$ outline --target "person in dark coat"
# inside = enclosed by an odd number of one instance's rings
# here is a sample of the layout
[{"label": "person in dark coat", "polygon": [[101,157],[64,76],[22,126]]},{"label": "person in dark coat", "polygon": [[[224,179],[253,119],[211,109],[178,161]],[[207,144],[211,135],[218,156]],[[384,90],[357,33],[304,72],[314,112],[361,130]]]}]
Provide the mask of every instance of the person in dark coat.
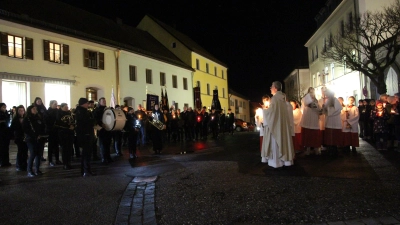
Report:
[{"label": "person in dark coat", "polygon": [[202,129],[201,136],[203,140],[207,139],[208,133],[209,114],[208,113],[206,110],[207,108],[204,106],[202,109],[201,113],[202,117]]},{"label": "person in dark coat", "polygon": [[10,117],[7,111],[7,107],[5,103],[0,103],[0,167],[7,167],[12,165],[9,161],[9,145],[10,141],[11,131],[9,127]]},{"label": "person in dark coat", "polygon": [[62,157],[64,168],[65,170],[69,170],[72,169],[71,164],[71,156],[73,155],[73,151],[74,137],[75,121],[69,109],[68,104],[64,103],[61,103],[60,108],[57,113],[55,125],[57,128],[57,134],[59,138],[59,142],[62,149]]},{"label": "person in dark coat", "polygon": [[90,160],[93,145],[92,145],[94,137],[94,126],[96,122],[92,114],[88,110],[88,100],[85,98],[80,98],[78,104],[79,104],[76,108],[75,112],[76,124],[76,132],[78,140],[79,145],[82,149],[81,158],[81,173],[83,177],[92,176],[97,175],[91,171]]},{"label": "person in dark coat", "polygon": [[217,113],[215,109],[212,109],[210,116],[210,126],[212,133],[212,137],[213,139],[217,139],[218,137],[218,131],[219,117],[219,113]]},{"label": "person in dark coat", "polygon": [[106,99],[103,97],[99,99],[99,103],[98,107],[94,110],[93,114],[95,119],[98,126],[102,127],[102,129],[98,130],[97,135],[98,135],[100,150],[101,151],[102,163],[108,163],[113,162],[113,161],[110,154],[111,143],[112,137],[112,131],[107,131],[104,127],[102,120],[104,112],[106,108]]},{"label": "person in dark coat", "polygon": [[[153,149],[156,154],[161,154],[162,149],[163,145],[162,140],[163,130],[157,129],[159,128],[156,128],[152,129],[152,135]],[[157,120],[163,123],[164,125],[164,118],[163,114],[159,108],[159,106],[157,105],[155,105],[153,110],[152,115],[149,119],[150,120]],[[165,124],[163,128],[164,130],[165,128]]]},{"label": "person in dark coat", "polygon": [[[28,176],[31,177],[37,176],[43,174],[39,169],[41,160],[41,156],[43,156],[43,152],[44,146],[47,136],[45,133],[45,122],[39,114],[35,105],[32,105],[27,108],[26,116],[23,121],[23,128],[25,135],[25,139],[27,143],[30,155],[28,161],[28,166],[27,170],[28,172]],[[32,170],[33,162],[35,160],[35,171]]]},{"label": "person in dark coat", "polygon": [[[57,126],[53,126],[55,125],[57,115],[59,110],[57,108],[58,104],[56,100],[50,100],[50,105],[46,113],[45,121],[46,125],[46,134],[48,134],[49,135],[48,140],[48,157],[49,165],[51,166],[55,166],[55,164],[60,165],[62,165],[62,163],[59,159],[59,145],[58,130]],[[53,154],[55,158],[55,162],[53,162]]]},{"label": "person in dark coat", "polygon": [[234,121],[234,114],[229,107],[228,112],[228,118],[227,116],[226,120],[228,131],[229,134],[233,135],[234,133],[233,125]]},{"label": "person in dark coat", "polygon": [[128,134],[128,143],[129,155],[130,159],[133,159],[138,157],[136,153],[137,149],[137,145],[136,143],[141,125],[141,123],[134,112],[134,110],[132,107],[128,107],[128,111],[126,116],[127,120],[124,127],[124,130],[126,130]]},{"label": "person in dark coat", "polygon": [[28,148],[27,144],[24,139],[25,139],[25,135],[23,129],[23,120],[25,116],[25,108],[23,105],[19,105],[16,109],[16,114],[15,114],[11,124],[11,128],[14,134],[14,142],[17,146],[16,168],[17,171],[26,171],[27,169],[28,152]]},{"label": "person in dark coat", "polygon": [[[33,103],[34,106],[36,106],[38,114],[41,118],[45,121],[47,110],[45,106],[44,106],[41,98],[40,97],[36,97]],[[41,157],[40,155],[41,161],[46,161],[46,160],[43,156],[44,149],[43,149]]]},{"label": "person in dark coat", "polygon": [[219,129],[220,127],[219,133],[220,133],[224,134],[225,132],[225,124],[226,118],[225,114],[223,110],[221,110],[221,112],[219,116]]}]

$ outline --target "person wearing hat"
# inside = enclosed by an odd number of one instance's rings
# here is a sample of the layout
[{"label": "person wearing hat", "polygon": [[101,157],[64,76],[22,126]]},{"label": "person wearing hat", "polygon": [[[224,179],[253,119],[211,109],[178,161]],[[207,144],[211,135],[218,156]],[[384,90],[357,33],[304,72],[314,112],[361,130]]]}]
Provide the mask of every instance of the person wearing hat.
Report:
[{"label": "person wearing hat", "polygon": [[92,150],[93,145],[92,145],[94,137],[94,130],[93,128],[95,124],[95,120],[92,114],[88,110],[88,100],[85,98],[80,98],[78,102],[79,105],[77,106],[75,111],[76,125],[76,132],[79,146],[82,148],[81,163],[81,173],[84,177],[97,175],[91,171],[90,162],[90,158]]}]

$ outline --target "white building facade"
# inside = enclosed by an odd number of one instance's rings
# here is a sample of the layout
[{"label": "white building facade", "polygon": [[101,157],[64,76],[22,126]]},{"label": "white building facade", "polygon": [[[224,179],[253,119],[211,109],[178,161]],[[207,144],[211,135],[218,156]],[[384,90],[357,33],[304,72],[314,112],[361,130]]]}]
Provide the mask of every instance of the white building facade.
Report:
[{"label": "white building facade", "polygon": [[[345,99],[350,96],[354,96],[357,102],[359,99],[379,97],[377,93],[376,88],[365,75],[357,71],[353,71],[346,67],[345,63],[332,62],[322,59],[321,53],[330,47],[329,39],[334,36],[340,34],[346,25],[352,22],[355,17],[361,15],[367,11],[373,12],[382,9],[392,3],[394,0],[328,0],[325,8],[321,9],[320,14],[317,15],[316,19],[319,24],[318,28],[311,38],[307,42],[304,46],[308,48],[308,54],[310,74],[310,85],[316,89],[317,99],[321,96],[321,87],[325,86],[334,91],[336,97],[342,97]],[[398,70],[396,65],[392,65],[394,66],[386,71],[386,82],[388,91],[387,93],[391,95],[398,92]]]}]

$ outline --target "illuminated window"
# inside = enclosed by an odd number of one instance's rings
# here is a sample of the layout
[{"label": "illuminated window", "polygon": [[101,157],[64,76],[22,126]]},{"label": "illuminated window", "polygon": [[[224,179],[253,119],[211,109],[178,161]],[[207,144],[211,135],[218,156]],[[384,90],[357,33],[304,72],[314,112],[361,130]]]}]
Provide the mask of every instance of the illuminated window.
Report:
[{"label": "illuminated window", "polygon": [[88,87],[90,88],[86,88],[86,97],[90,102],[90,100],[97,101],[97,90],[96,88]]},{"label": "illuminated window", "polygon": [[2,55],[15,58],[24,59],[29,59],[33,60],[33,40],[32,38],[24,37],[17,36],[5,33],[0,33],[1,37],[0,39],[1,43],[1,55]]},{"label": "illuminated window", "polygon": [[49,43],[50,47],[50,61],[52,62],[61,63],[61,56],[60,58],[61,50],[61,45],[59,44],[49,42],[51,43]]},{"label": "illuminated window", "polygon": [[42,103],[46,106],[49,106],[50,101],[53,100],[57,100],[58,104],[65,103],[66,103],[71,107],[69,108],[74,108],[70,103],[70,86],[68,85],[55,84],[45,83],[45,98],[46,102]]}]

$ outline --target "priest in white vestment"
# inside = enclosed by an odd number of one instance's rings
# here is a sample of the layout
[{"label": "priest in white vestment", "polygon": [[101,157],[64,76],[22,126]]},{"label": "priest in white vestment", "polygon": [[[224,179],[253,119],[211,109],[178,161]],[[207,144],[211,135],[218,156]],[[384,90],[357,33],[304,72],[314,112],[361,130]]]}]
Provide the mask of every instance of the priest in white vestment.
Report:
[{"label": "priest in white vestment", "polygon": [[278,80],[272,83],[271,89],[271,93],[273,96],[270,101],[270,104],[268,110],[264,110],[263,120],[264,130],[264,135],[262,148],[261,157],[267,157],[269,166],[276,168],[293,165],[293,160],[295,155],[293,146],[291,126],[286,103],[283,93],[281,91],[282,85]]}]

